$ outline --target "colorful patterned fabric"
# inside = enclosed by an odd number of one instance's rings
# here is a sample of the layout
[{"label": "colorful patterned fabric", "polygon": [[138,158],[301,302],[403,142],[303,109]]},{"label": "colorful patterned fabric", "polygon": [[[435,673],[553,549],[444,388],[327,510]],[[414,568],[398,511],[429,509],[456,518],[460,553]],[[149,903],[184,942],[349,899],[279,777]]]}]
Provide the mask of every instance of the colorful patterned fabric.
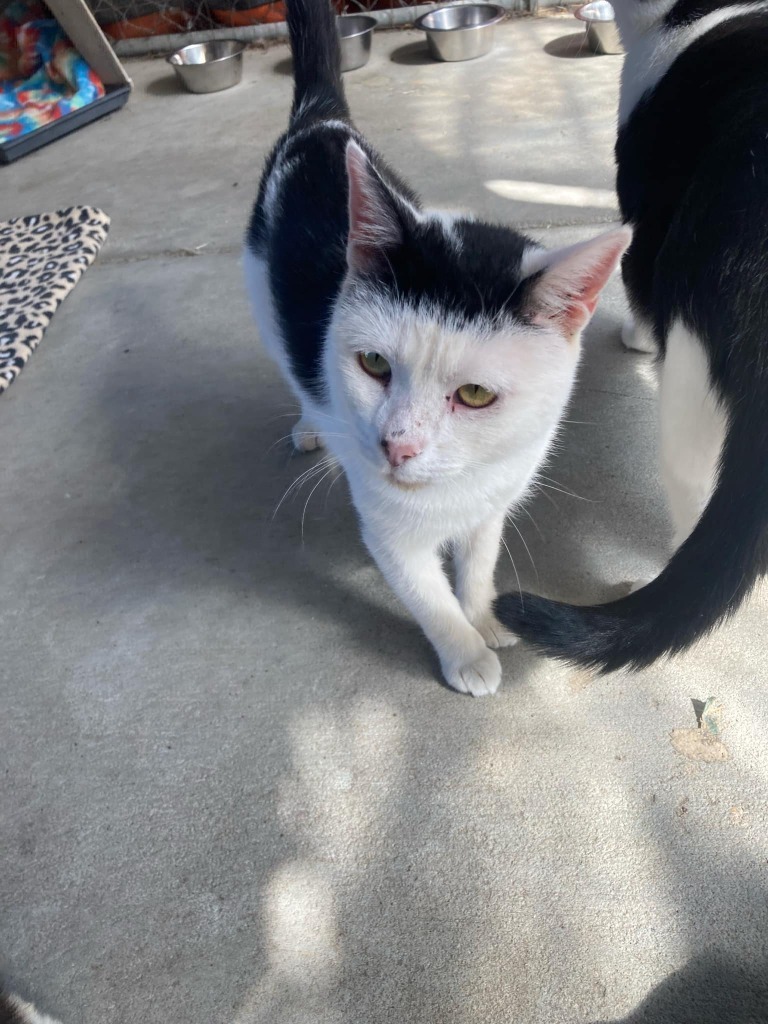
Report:
[{"label": "colorful patterned fabric", "polygon": [[7,142],[84,106],[103,96],[105,92],[103,84],[75,49],[42,3],[17,0],[4,10],[0,18],[0,142]]}]

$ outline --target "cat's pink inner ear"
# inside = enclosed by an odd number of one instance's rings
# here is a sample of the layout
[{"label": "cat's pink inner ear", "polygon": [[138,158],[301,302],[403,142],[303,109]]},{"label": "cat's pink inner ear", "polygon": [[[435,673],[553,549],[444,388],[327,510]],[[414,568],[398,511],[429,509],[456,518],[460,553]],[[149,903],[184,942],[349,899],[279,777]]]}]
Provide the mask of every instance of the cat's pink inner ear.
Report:
[{"label": "cat's pink inner ear", "polygon": [[531,298],[531,312],[535,322],[543,326],[554,326],[568,338],[576,337],[584,328],[594,312],[601,292],[631,240],[631,230],[624,227],[606,233],[595,239],[565,249],[547,253],[542,260],[543,273],[534,288]]},{"label": "cat's pink inner ear", "polygon": [[366,154],[358,144],[350,140],[346,150],[346,160],[349,188],[349,232],[347,248],[347,262],[351,270],[361,272],[371,269],[381,257],[383,251],[398,244],[402,239],[402,232],[385,186],[371,166]]}]

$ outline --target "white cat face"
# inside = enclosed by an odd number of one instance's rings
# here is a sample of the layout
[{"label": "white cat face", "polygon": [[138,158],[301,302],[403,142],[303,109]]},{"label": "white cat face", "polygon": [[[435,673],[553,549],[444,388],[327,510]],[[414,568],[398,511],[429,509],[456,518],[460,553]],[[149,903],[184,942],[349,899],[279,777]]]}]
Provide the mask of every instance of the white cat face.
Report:
[{"label": "white cat face", "polygon": [[471,478],[474,469],[514,458],[537,458],[560,419],[575,378],[579,354],[578,336],[569,340],[555,331],[512,322],[467,326],[430,317],[428,310],[418,311],[380,299],[363,301],[353,289],[337,309],[325,365],[335,414],[344,421],[349,443],[372,469],[394,485],[403,487],[429,484],[460,475]]}]

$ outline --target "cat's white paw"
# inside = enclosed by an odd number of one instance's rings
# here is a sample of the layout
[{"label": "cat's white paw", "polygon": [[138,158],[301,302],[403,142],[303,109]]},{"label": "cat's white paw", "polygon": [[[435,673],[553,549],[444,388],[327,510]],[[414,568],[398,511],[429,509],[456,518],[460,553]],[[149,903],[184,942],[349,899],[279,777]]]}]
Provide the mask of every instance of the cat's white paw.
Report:
[{"label": "cat's white paw", "polygon": [[323,442],[319,435],[309,421],[302,417],[295,425],[292,430],[292,439],[295,450],[301,452],[307,453],[323,447]]},{"label": "cat's white paw", "polygon": [[494,652],[486,648],[482,654],[466,662],[450,667],[445,673],[446,682],[456,691],[474,696],[494,695],[501,681],[501,666],[498,658]]},{"label": "cat's white paw", "polygon": [[492,649],[497,649],[505,647],[510,647],[516,644],[519,638],[505,627],[493,616],[489,614],[487,617],[482,620],[472,623],[483,638],[487,646]]},{"label": "cat's white paw", "polygon": [[621,338],[623,346],[631,351],[636,351],[649,354],[655,353],[657,349],[656,343],[648,331],[637,323],[633,317],[629,314],[624,321],[621,331]]}]

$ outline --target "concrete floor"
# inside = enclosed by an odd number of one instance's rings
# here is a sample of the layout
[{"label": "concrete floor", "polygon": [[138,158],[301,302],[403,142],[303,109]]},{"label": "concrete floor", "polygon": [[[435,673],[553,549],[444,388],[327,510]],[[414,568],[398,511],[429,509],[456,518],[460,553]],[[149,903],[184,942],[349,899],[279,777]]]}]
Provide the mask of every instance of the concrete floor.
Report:
[{"label": "concrete floor", "polygon": [[[438,684],[433,655],[363,551],[343,483],[311,498],[301,536],[304,495],[271,513],[305,463],[284,447],[293,404],[250,327],[238,269],[239,242],[264,155],[286,118],[290,88],[284,47],[246,55],[244,83],[233,92],[197,97],[179,92],[161,60],[129,64],[137,88],[126,110],[2,171],[0,218],[82,202],[100,205],[114,217],[109,245],[56,316],[38,353],[2,402],[3,715],[0,719],[0,965],[6,980],[69,1024],[442,1024],[585,1024],[597,1021],[714,1024],[768,1020],[768,776],[764,592],[715,636],[672,664],[595,681],[518,649],[503,653],[505,680],[496,699],[465,700]],[[597,194],[594,207],[506,200],[492,180],[611,189],[611,151],[620,57],[575,57],[581,40],[571,19],[506,23],[491,57],[462,66],[432,64],[415,33],[380,34],[369,66],[347,78],[359,124],[428,201],[523,224],[550,242],[582,238],[616,215]],[[518,521],[539,577],[513,529],[507,538],[524,585],[575,599],[601,598],[621,581],[653,572],[663,560],[667,525],[654,462],[654,380],[648,358],[622,353],[616,337],[625,302],[614,281],[589,332],[581,383],[551,475],[563,492],[540,493]],[[707,764],[676,752],[669,733],[696,726],[692,698],[720,700],[727,760]],[[513,567],[504,561],[500,581],[514,587]]]}]

